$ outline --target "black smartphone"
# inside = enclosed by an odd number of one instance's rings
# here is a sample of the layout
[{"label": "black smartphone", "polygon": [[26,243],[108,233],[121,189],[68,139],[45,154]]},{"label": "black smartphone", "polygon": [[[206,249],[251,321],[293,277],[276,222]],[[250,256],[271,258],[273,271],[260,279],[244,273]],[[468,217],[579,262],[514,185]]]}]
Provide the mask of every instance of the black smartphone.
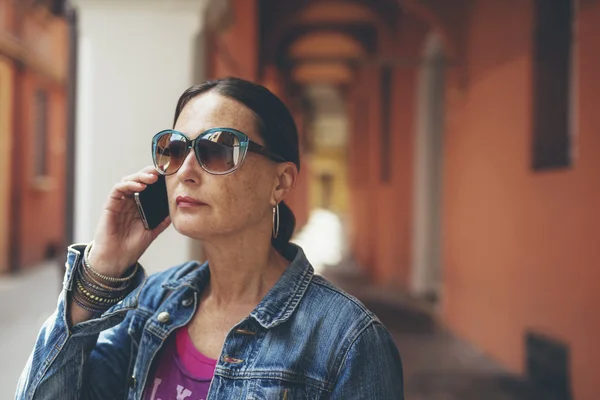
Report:
[{"label": "black smartphone", "polygon": [[145,190],[134,193],[134,198],[143,223],[147,230],[151,230],[157,227],[169,214],[169,208],[166,185],[165,179],[165,175],[158,175],[158,178],[156,182],[147,186]]}]

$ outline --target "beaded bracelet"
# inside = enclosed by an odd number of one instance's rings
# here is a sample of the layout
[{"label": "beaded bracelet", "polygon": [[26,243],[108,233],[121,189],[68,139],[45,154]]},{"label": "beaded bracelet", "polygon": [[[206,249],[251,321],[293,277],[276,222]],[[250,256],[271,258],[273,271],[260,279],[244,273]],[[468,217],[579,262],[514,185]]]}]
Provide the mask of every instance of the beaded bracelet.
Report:
[{"label": "beaded bracelet", "polygon": [[99,296],[86,290],[80,282],[77,282],[77,286],[76,290],[79,294],[83,295],[86,300],[96,305],[113,305],[122,300],[126,295],[122,295],[118,297],[112,298],[108,298]]},{"label": "beaded bracelet", "polygon": [[84,266],[80,269],[80,273],[87,284],[91,287],[96,287],[100,290],[104,290],[110,292],[116,292],[126,290],[131,283],[131,281],[128,281],[118,286],[110,285],[105,283],[101,281],[91,273],[90,273],[88,269]]},{"label": "beaded bracelet", "polygon": [[105,288],[97,286],[92,283],[88,281],[87,277],[88,278],[83,270],[78,270],[76,282],[82,285],[84,289],[98,296],[109,298],[114,298],[119,296],[127,291],[129,287],[129,283],[121,288],[118,289],[114,288]]},{"label": "beaded bracelet", "polygon": [[128,276],[120,278],[116,278],[107,276],[100,273],[94,270],[89,263],[88,259],[89,257],[89,253],[92,247],[94,242],[92,240],[86,247],[84,253],[83,259],[83,263],[86,269],[92,273],[97,277],[105,281],[113,283],[118,283],[130,281],[134,277],[138,270],[139,264],[140,263],[136,263],[133,272]]},{"label": "beaded bracelet", "polygon": [[79,306],[89,311],[96,313],[102,313],[115,304],[125,298],[127,293],[122,293],[120,296],[112,298],[105,298],[94,295],[85,290],[80,282],[76,282],[76,288],[72,295],[72,300]]},{"label": "beaded bracelet", "polygon": [[85,304],[75,295],[74,294],[71,298],[74,303],[81,308],[93,313],[98,314],[104,313],[103,312],[107,310],[104,308],[100,308],[88,305],[89,304]]},{"label": "beaded bracelet", "polygon": [[72,298],[73,302],[82,308],[89,311],[96,313],[102,313],[108,309],[109,305],[104,304],[100,304],[92,300],[91,298],[87,298],[80,289],[76,287],[72,294]]}]

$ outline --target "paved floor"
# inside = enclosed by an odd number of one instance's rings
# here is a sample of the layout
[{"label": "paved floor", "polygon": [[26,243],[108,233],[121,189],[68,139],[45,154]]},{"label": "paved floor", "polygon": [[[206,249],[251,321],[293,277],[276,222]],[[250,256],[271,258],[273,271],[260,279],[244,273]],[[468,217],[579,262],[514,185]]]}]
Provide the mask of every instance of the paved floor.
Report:
[{"label": "paved floor", "polygon": [[14,399],[17,380],[28,358],[40,328],[46,319],[55,309],[62,276],[62,267],[54,263],[46,263],[35,267],[24,273],[14,276],[0,277],[0,400]]}]

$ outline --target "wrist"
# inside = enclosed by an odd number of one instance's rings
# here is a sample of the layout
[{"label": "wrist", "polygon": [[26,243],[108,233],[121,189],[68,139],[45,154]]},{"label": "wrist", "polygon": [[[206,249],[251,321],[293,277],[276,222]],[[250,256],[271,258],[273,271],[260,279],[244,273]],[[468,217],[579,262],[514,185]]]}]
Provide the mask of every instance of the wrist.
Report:
[{"label": "wrist", "polygon": [[100,274],[115,279],[120,279],[123,275],[134,263],[127,263],[120,262],[113,257],[106,257],[100,252],[94,251],[93,242],[91,242],[86,248],[84,253],[83,262],[87,267]]}]

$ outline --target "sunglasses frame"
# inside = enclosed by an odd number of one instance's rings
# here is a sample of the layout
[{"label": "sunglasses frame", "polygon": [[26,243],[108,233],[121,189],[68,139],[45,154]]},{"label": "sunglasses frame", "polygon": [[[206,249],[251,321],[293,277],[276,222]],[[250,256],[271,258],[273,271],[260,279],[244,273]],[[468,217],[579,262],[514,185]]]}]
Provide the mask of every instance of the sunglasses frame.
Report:
[{"label": "sunglasses frame", "polygon": [[[168,176],[176,173],[182,167],[183,163],[177,167],[174,172],[168,174],[163,172],[156,167],[157,164],[156,159],[157,152],[155,150],[158,142],[158,138],[168,133],[173,133],[181,135],[186,141],[186,152],[183,158],[184,161],[192,150],[194,149],[195,157],[202,169],[211,174],[216,175],[225,175],[230,174],[240,167],[243,163],[246,157],[248,151],[262,155],[276,162],[285,162],[286,160],[282,157],[270,151],[263,146],[251,140],[247,135],[240,131],[232,128],[216,127],[207,130],[199,134],[195,139],[191,139],[183,133],[174,129],[169,129],[163,130],[155,134],[152,139],[152,156],[155,169],[162,175]],[[239,142],[241,160],[231,169],[223,172],[215,172],[210,170],[204,165],[199,156],[199,152],[196,149],[197,144],[206,137],[216,132],[222,132],[224,131],[230,133],[236,136]]]}]

